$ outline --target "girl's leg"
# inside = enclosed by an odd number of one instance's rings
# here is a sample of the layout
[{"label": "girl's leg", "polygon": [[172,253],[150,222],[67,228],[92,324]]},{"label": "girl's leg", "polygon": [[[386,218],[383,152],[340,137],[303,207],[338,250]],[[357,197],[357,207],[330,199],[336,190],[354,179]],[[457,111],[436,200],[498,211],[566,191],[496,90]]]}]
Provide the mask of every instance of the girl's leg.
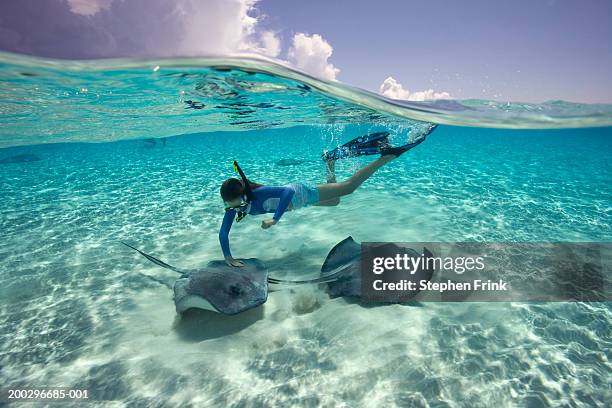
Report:
[{"label": "girl's leg", "polygon": [[336,183],[335,164],[335,160],[330,160],[326,162],[326,175],[327,183]]},{"label": "girl's leg", "polygon": [[317,187],[319,191],[320,199],[319,205],[338,205],[336,204],[330,204],[336,201],[339,202],[339,198],[352,193],[366,180],[385,164],[396,158],[394,155],[386,155],[381,157],[359,170],[347,180],[339,183],[331,183],[319,185]]},{"label": "girl's leg", "polygon": [[[327,183],[330,184],[336,183],[335,164],[335,160],[330,160],[326,162],[326,175]],[[341,198],[337,197],[330,200],[320,201],[315,205],[320,206],[336,206],[340,203],[340,199]]]}]

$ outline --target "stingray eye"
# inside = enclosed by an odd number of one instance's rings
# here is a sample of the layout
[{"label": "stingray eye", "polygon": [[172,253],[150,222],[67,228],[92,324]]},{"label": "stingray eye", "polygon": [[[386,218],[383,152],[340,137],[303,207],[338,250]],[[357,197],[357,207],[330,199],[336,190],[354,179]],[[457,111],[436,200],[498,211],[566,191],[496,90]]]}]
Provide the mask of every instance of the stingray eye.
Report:
[{"label": "stingray eye", "polygon": [[229,290],[231,294],[235,295],[239,295],[243,293],[240,287],[234,285],[230,285],[232,286],[229,286]]}]

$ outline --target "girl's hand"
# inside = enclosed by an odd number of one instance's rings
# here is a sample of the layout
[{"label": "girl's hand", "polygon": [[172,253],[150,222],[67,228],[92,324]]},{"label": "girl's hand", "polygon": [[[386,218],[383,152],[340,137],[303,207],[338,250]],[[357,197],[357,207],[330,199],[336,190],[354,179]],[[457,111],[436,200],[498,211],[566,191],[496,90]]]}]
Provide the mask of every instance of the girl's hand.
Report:
[{"label": "girl's hand", "polygon": [[242,261],[235,259],[232,257],[226,257],[225,260],[226,264],[233,267],[244,267],[244,263]]},{"label": "girl's hand", "polygon": [[270,219],[262,221],[261,227],[264,229],[267,229],[276,224],[278,221],[274,219]]}]

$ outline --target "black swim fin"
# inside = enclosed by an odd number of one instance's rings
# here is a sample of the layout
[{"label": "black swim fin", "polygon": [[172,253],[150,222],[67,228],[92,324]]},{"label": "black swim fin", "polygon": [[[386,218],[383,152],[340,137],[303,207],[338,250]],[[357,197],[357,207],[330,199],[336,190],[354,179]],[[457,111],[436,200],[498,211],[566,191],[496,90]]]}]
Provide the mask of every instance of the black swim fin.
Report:
[{"label": "black swim fin", "polygon": [[389,145],[388,138],[390,132],[383,131],[357,137],[346,143],[330,151],[325,151],[322,156],[322,159],[326,161],[359,156],[376,154],[380,153],[382,147]]},{"label": "black swim fin", "polygon": [[418,140],[414,142],[401,146],[394,147],[392,146],[382,148],[380,151],[381,156],[392,155],[398,157],[409,150],[415,147],[424,141],[426,137],[423,137]]},{"label": "black swim fin", "polygon": [[415,141],[404,145],[395,147],[393,146],[385,146],[380,149],[381,156],[392,155],[399,157],[404,153],[417,146],[425,140],[428,135],[438,126],[434,124],[428,128],[426,132]]}]

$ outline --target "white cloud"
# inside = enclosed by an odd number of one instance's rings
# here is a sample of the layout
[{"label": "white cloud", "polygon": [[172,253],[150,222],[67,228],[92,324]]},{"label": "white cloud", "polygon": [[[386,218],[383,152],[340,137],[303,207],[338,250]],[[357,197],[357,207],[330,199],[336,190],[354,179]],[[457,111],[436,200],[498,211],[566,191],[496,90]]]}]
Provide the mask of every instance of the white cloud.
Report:
[{"label": "white cloud", "polygon": [[309,35],[302,33],[298,33],[294,35],[292,45],[288,52],[288,58],[291,63],[298,68],[310,74],[324,79],[335,80],[336,75],[341,71],[328,61],[333,52],[333,47],[319,34]]},{"label": "white cloud", "polygon": [[249,14],[254,8],[257,0],[207,0],[203,2],[196,0],[178,0],[175,5],[183,31],[183,37],[178,46],[181,54],[192,55],[214,54],[218,55],[249,51],[260,47],[254,35],[257,19]]},{"label": "white cloud", "polygon": [[436,92],[432,89],[423,91],[411,92],[403,87],[403,85],[390,76],[383,81],[379,88],[379,93],[384,96],[391,99],[414,101],[421,101],[441,99],[451,99],[449,92]]},{"label": "white cloud", "polygon": [[262,18],[257,7],[258,0],[177,0],[176,5],[184,31],[184,35],[180,44],[180,53],[188,55],[224,55],[244,52],[261,54],[271,57],[276,57],[280,54],[281,48],[280,40],[275,32],[267,30],[258,31],[258,24]]},{"label": "white cloud", "polygon": [[202,55],[225,55],[245,52],[250,53],[257,53],[276,58],[280,52],[280,40],[273,31],[258,31],[258,23],[263,18],[256,7],[259,0],[96,0],[67,0],[70,11],[75,15],[88,17],[98,31],[117,41],[109,43],[116,46],[116,50],[108,49],[107,54],[115,54],[170,56],[183,55],[191,56]]},{"label": "white cloud", "polygon": [[269,31],[263,31],[260,36],[261,44],[261,52],[268,56],[275,57],[280,54],[281,48],[280,40],[275,32]]},{"label": "white cloud", "polygon": [[387,77],[379,87],[379,93],[384,96],[393,99],[402,99],[406,100],[409,96],[409,91],[403,88],[402,84],[397,81],[392,77]]},{"label": "white cloud", "polygon": [[110,5],[112,0],[67,0],[70,11],[76,14],[87,16],[91,16],[96,14],[103,9],[107,9]]},{"label": "white cloud", "polygon": [[264,27],[261,22],[267,17],[258,10],[259,0],[46,0],[38,2],[34,13],[25,1],[19,6],[9,6],[0,1],[0,15],[6,18],[0,20],[0,50],[57,58],[78,59],[120,57],[224,56],[244,53],[284,59],[277,62],[295,67],[320,78],[334,80],[340,71],[329,61],[334,49],[320,34],[294,34],[288,51],[283,56],[281,40],[276,32]]},{"label": "white cloud", "polygon": [[451,95],[447,92],[435,92],[432,88],[424,91],[419,91],[411,93],[408,100],[417,101],[435,100],[442,99],[451,99]]}]

